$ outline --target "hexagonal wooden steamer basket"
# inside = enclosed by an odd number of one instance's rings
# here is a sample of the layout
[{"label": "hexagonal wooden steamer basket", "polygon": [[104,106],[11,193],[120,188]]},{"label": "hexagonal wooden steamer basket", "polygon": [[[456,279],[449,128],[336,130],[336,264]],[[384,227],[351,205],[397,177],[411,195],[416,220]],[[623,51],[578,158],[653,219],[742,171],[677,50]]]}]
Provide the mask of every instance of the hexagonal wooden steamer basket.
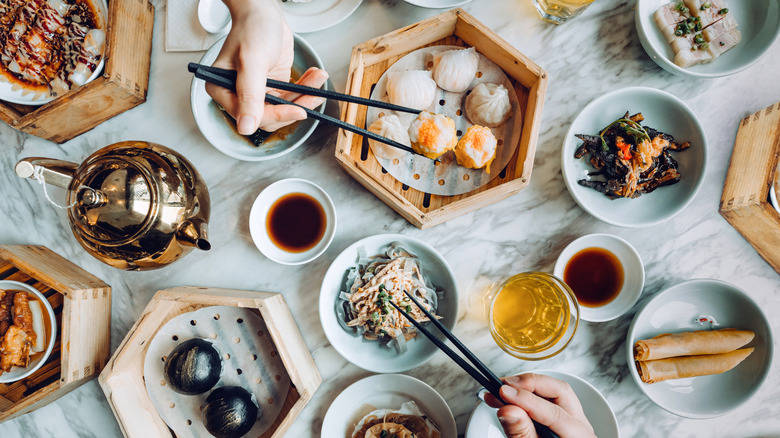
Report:
[{"label": "hexagonal wooden steamer basket", "polygon": [[[339,131],[335,155],[339,163],[350,175],[414,225],[422,229],[432,226],[514,195],[529,184],[537,141],[547,83],[547,72],[461,8],[449,11],[366,42],[353,48],[346,88],[348,94],[369,98],[372,89],[387,68],[406,54],[420,48],[435,45],[471,46],[502,68],[514,86],[524,118],[522,134],[514,155],[505,169],[487,185],[468,193],[455,196],[433,195],[410,188],[393,178],[378,162],[363,137],[344,130]],[[341,120],[364,128],[367,107],[350,103],[342,107]]]},{"label": "hexagonal wooden steamer basket", "polygon": [[29,377],[7,384],[0,384],[0,423],[20,416],[50,403],[97,376],[103,368],[110,355],[111,288],[99,279],[43,246],[0,245],[0,279],[18,281],[32,286],[44,294],[54,310],[57,324],[57,340],[51,354],[44,365]]},{"label": "hexagonal wooden steamer basket", "polygon": [[742,234],[757,251],[776,271],[780,274],[780,216],[768,200],[769,189],[773,183],[780,156],[780,101],[743,119],[740,124],[734,146],[723,191],[719,210],[721,215]]},{"label": "hexagonal wooden steamer basket", "polygon": [[196,287],[178,287],[157,292],[115,353],[100,376],[99,381],[124,435],[129,438],[178,437],[168,427],[158,414],[147,393],[143,375],[144,361],[149,344],[159,329],[176,316],[205,307],[216,306],[233,306],[251,309],[262,317],[291,380],[291,386],[278,417],[269,429],[260,438],[281,437],[311,399],[322,381],[315,363],[281,294],[275,293]]}]

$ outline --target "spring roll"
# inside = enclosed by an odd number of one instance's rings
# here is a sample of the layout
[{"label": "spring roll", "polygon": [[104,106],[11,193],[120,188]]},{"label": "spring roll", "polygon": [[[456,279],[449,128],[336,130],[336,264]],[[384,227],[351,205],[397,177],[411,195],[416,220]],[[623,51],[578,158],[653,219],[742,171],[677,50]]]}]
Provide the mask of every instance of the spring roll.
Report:
[{"label": "spring roll", "polygon": [[635,360],[640,361],[657,360],[672,357],[682,356],[714,354],[730,352],[747,344],[752,340],[755,334],[751,331],[730,329],[698,331],[669,334],[663,334],[647,340],[641,340],[635,343],[634,352]]},{"label": "spring roll", "polygon": [[667,380],[708,375],[723,373],[735,367],[751,354],[755,348],[746,348],[726,353],[689,356],[645,361],[639,361],[635,362],[641,380],[646,383],[654,383]]}]

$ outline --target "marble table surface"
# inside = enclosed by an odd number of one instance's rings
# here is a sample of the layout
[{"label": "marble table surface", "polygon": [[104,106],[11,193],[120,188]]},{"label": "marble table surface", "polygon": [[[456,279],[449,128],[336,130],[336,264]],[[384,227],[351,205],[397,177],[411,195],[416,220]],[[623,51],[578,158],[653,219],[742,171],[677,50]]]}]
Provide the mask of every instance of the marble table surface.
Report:
[{"label": "marble table surface", "polygon": [[[776,45],[764,58],[747,70],[726,78],[701,81],[668,75],[649,58],[639,44],[633,22],[634,1],[598,0],[581,16],[561,27],[540,22],[528,0],[475,0],[463,7],[549,72],[549,82],[531,185],[511,198],[424,231],[416,229],[342,171],[334,159],[334,130],[321,127],[305,146],[271,163],[240,162],[221,154],[200,135],[189,107],[190,78],[185,69],[186,62],[199,60],[201,53],[169,53],[164,51],[165,0],[154,0],[156,15],[148,102],[61,146],[0,125],[0,243],[46,245],[113,286],[111,345],[115,350],[156,291],[186,285],[282,292],[323,376],[323,384],[286,435],[290,437],[318,437],[327,407],[346,386],[371,374],[348,363],[328,344],[312,306],[317,302],[320,282],[332,259],[354,241],[377,233],[402,233],[422,239],[439,250],[455,270],[464,308],[483,285],[529,269],[551,272],[557,255],[572,240],[587,233],[604,232],[622,236],[636,247],[645,264],[647,280],[640,301],[626,315],[607,323],[584,323],[565,353],[540,363],[522,362],[498,349],[475,311],[462,311],[455,333],[499,374],[508,375],[540,367],[576,373],[600,389],[615,410],[623,437],[667,436],[674,437],[751,437],[780,436],[780,377],[776,347],[774,372],[750,401],[732,413],[710,420],[688,420],[665,412],[643,395],[630,377],[625,360],[624,338],[633,316],[643,303],[665,288],[691,278],[713,278],[730,282],[747,291],[764,309],[776,334],[780,334],[780,277],[717,211],[738,122],[744,117],[780,100],[780,46]],[[185,261],[152,272],[123,272],[101,264],[82,250],[72,235],[64,212],[47,203],[38,184],[17,178],[12,170],[17,160],[27,156],[45,156],[79,162],[100,147],[122,140],[147,140],[167,145],[186,155],[200,171],[209,186],[212,202],[210,233],[213,250],[189,254]],[[684,99],[700,117],[709,139],[709,160],[703,186],[691,205],[667,223],[635,230],[617,228],[598,221],[578,207],[566,189],[560,171],[560,149],[566,129],[580,108],[596,97],[615,88],[638,85],[664,89]],[[339,219],[336,238],[322,257],[302,267],[281,266],[265,258],[252,244],[247,223],[250,204],[264,187],[285,177],[305,177],[322,186],[334,200]],[[92,381],[42,409],[0,425],[0,437],[121,437],[121,432],[97,382]],[[320,54],[336,88],[343,91],[351,46],[438,13],[396,0],[366,0],[347,21],[329,29],[305,36]],[[428,363],[407,373],[430,384],[448,401],[462,435],[475,402],[476,383],[440,352]],[[63,192],[51,191],[62,200]]]}]

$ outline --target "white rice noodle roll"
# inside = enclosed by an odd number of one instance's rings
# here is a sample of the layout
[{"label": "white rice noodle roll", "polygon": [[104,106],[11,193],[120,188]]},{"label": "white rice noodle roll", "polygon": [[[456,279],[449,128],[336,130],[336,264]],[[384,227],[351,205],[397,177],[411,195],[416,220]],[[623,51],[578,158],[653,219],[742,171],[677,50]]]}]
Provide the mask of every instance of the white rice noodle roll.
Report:
[{"label": "white rice noodle roll", "polygon": [[32,345],[31,350],[34,353],[43,352],[46,348],[46,334],[43,309],[41,303],[35,299],[29,299],[29,307],[32,315],[33,329],[36,334],[36,341],[34,345]]},{"label": "white rice noodle roll", "polygon": [[82,43],[78,61],[68,79],[75,85],[79,86],[85,84],[94,71],[102,54],[105,41],[105,33],[100,29],[92,29],[86,35]]},{"label": "white rice noodle roll", "polygon": [[71,7],[66,1],[62,0],[47,0],[47,4],[54,10],[62,17],[63,17],[67,14]]},{"label": "white rice noodle roll", "polygon": [[474,79],[478,69],[479,56],[473,47],[468,49],[458,50],[450,50],[439,53],[434,56],[434,70],[433,77],[437,84],[443,89],[452,92],[458,93],[466,91],[469,87]]}]

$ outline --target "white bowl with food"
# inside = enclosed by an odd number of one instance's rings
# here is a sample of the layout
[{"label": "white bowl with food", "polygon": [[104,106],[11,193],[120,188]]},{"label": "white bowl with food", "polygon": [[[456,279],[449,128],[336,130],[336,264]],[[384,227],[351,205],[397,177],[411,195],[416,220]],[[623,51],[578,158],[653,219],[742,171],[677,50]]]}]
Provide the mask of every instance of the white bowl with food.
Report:
[{"label": "white bowl with food", "polygon": [[[626,340],[627,362],[630,373],[640,390],[658,406],[676,415],[691,418],[709,418],[723,415],[736,409],[756,393],[765,380],[771,367],[773,352],[773,341],[770,324],[758,304],[746,293],[734,285],[717,280],[700,279],[687,281],[673,286],[657,294],[637,313],[629,329]],[[693,355],[677,354],[666,357],[678,361],[671,366],[654,359],[646,361],[643,373],[645,380],[656,380],[656,383],[645,383],[640,375],[635,357],[635,344],[640,340],[647,340],[662,334],[717,330],[726,328],[753,332],[754,336],[746,345],[732,346],[722,350],[723,354],[708,354],[704,352],[691,350]],[[648,367],[650,362],[656,362],[669,369],[682,373],[694,368],[704,372],[714,372],[733,367],[721,373],[691,377],[666,376],[656,377]],[[748,355],[735,360],[732,355],[746,348],[753,352],[744,351]],[[719,333],[705,333],[706,336],[726,336]],[[711,338],[705,345],[716,344]],[[678,337],[662,337],[673,341]],[[695,344],[686,348],[698,348]]]},{"label": "white bowl with food", "polygon": [[[662,90],[644,87],[632,87],[616,90],[597,98],[586,106],[574,119],[565,137],[561,154],[561,166],[565,184],[575,201],[586,211],[598,219],[616,226],[631,228],[645,227],[661,223],[673,217],[690,204],[700,188],[706,171],[707,159],[707,142],[703,127],[692,110],[680,99]],[[599,149],[600,135],[608,127],[619,128],[621,124],[615,124],[627,113],[641,113],[645,120],[639,124],[632,122],[621,122],[635,134],[626,134],[626,140],[610,131],[603,136],[608,149]],[[594,168],[591,159],[593,154],[586,153],[579,158],[574,157],[589,143],[578,139],[577,134],[586,136],[598,154],[600,150],[606,151],[606,158],[598,158],[606,164],[601,170]],[[673,147],[682,147],[687,141],[691,145],[684,150],[672,150]],[[609,180],[613,174],[625,172],[625,176]],[[657,170],[647,178],[644,168]],[[618,146],[628,147],[626,155],[617,150]],[[653,139],[648,142],[639,139],[644,134]],[[639,154],[631,143],[641,144]],[[668,141],[670,135],[675,141]]]},{"label": "white bowl with food", "polygon": [[568,284],[577,298],[581,320],[593,322],[603,322],[617,318],[632,308],[640,296],[644,285],[645,273],[642,260],[635,248],[628,242],[620,237],[608,234],[589,234],[574,240],[559,255],[554,268],[554,275]]},{"label": "white bowl with food", "polygon": [[[749,67],[766,54],[780,33],[780,3],[776,0],[727,1],[721,0],[638,0],[635,9],[635,22],[640,42],[649,56],[662,68],[673,74],[698,78],[712,78],[731,75]],[[684,16],[694,16],[699,15],[700,20],[694,21],[683,31],[674,24]],[[657,22],[656,13],[661,8],[672,8],[661,13],[669,18],[659,18],[661,25]],[[700,33],[699,39],[693,40]],[[687,67],[691,63],[697,63]]]},{"label": "white bowl with food", "polygon": [[[458,292],[454,273],[442,255],[432,247],[421,240],[398,234],[382,234],[356,241],[335,258],[324,277],[320,291],[319,310],[322,327],[329,342],[345,359],[357,366],[376,373],[394,373],[406,371],[421,365],[437,352],[438,348],[414,328],[388,301],[395,302],[421,322],[427,321],[422,312],[411,303],[403,293],[403,289],[409,290],[430,311],[439,317],[442,324],[452,331],[456,323],[458,312]],[[441,339],[446,339],[429,323],[430,330]],[[417,269],[422,275],[422,280],[417,279]],[[379,270],[379,277],[370,278]]]},{"label": "white bowl with food", "polygon": [[[405,436],[434,437],[457,437],[457,430],[453,415],[445,400],[432,387],[413,377],[398,374],[373,375],[358,381],[344,389],[331,404],[323,420],[321,437],[325,438],[336,437],[360,438],[386,436],[392,436],[390,432],[408,432]],[[433,434],[438,429],[439,435]],[[382,436],[382,431],[389,432]],[[395,414],[388,417],[385,414]]]},{"label": "white bowl with food", "polygon": [[[0,363],[9,365],[9,370],[4,370],[0,365],[0,383],[5,384],[23,379],[33,374],[46,363],[54,347],[57,337],[57,325],[54,311],[45,296],[32,286],[20,282],[0,279],[0,327],[2,331],[0,338]],[[17,294],[27,294],[26,303],[17,299]],[[35,334],[35,341],[30,343],[31,339],[30,331]],[[21,362],[28,362],[25,367]]]},{"label": "white bowl with food", "polygon": [[264,189],[256,199],[250,211],[249,226],[251,236],[258,249],[268,258],[278,263],[286,265],[298,265],[307,263],[319,257],[327,248],[334,239],[337,221],[335,207],[331,198],[321,187],[310,181],[298,178],[290,178],[275,182]]},{"label": "white bowl with food", "polygon": [[[196,124],[207,141],[224,154],[243,161],[261,161],[274,159],[290,152],[300,146],[311,136],[318,124],[317,120],[309,118],[280,129],[270,135],[256,146],[249,137],[238,134],[234,121],[206,92],[204,80],[193,78],[191,90],[191,108]],[[324,68],[322,61],[314,50],[302,37],[294,35],[294,48],[295,56],[292,69],[294,77],[302,74],[310,67]],[[200,64],[211,66],[216,59],[225,41],[225,36],[215,42],[200,60]],[[316,109],[316,111],[324,112],[325,102]]]}]

